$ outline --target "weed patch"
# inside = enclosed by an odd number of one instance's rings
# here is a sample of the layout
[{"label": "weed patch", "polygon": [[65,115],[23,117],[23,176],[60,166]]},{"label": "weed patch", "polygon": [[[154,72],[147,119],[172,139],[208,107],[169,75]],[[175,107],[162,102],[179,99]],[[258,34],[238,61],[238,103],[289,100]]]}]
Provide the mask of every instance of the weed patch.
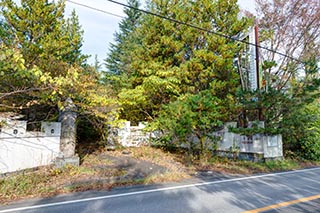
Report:
[{"label": "weed patch", "polygon": [[[26,171],[0,178],[0,203],[5,203],[23,198],[46,197],[59,194],[89,190],[108,190],[113,187],[117,186],[143,184],[147,184],[179,181],[183,179],[189,178],[198,173],[197,171],[208,171],[232,174],[252,174],[291,170],[314,166],[320,166],[319,162],[302,161],[291,159],[280,161],[255,162],[230,160],[229,158],[216,157],[209,158],[205,161],[201,161],[180,150],[176,150],[172,153],[165,150],[151,147],[142,147],[138,148],[129,148],[112,151],[101,150],[95,153],[82,155],[80,167],[66,165],[64,168],[42,167],[37,170],[26,170]],[[134,167],[134,164],[140,164],[139,167]]]}]

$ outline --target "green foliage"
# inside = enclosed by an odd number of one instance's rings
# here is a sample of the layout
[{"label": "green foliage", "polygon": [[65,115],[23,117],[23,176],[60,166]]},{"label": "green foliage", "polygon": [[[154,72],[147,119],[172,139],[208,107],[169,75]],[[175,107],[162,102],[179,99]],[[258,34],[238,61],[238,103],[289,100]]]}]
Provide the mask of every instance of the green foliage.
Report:
[{"label": "green foliage", "polygon": [[10,0],[1,1],[1,10],[3,18],[4,33],[0,33],[2,44],[1,48],[7,50],[3,52],[1,71],[5,78],[2,78],[0,83],[2,88],[3,96],[6,100],[2,105],[6,107],[28,107],[33,104],[45,103],[49,105],[68,95],[69,91],[66,88],[71,88],[78,77],[81,70],[78,66],[85,57],[80,54],[80,50],[82,39],[82,32],[74,12],[71,18],[65,21],[64,16],[64,10],[65,6],[62,1],[56,2],[49,2],[45,0],[37,1],[25,0],[19,5]]},{"label": "green foliage", "polygon": [[73,11],[71,18],[67,20],[64,19],[65,2],[59,0],[57,3],[46,0],[32,1],[34,0],[23,0],[19,6],[11,0],[4,0],[2,3],[2,14],[4,18],[4,22],[8,25],[7,33],[13,36],[8,38],[13,40],[9,43],[7,38],[3,37],[1,39],[13,46],[21,48],[21,53],[26,62],[26,67],[32,69],[35,65],[44,72],[49,73],[54,77],[59,76],[66,76],[70,64],[79,64],[83,63],[86,57],[81,54],[80,50],[82,43],[82,32],[79,25],[78,19]]},{"label": "green foliage", "polygon": [[[247,115],[248,118],[253,118],[257,119],[257,111],[260,110],[263,120],[265,120],[267,129],[276,129],[283,134],[284,147],[286,152],[294,152],[305,158],[314,159],[319,159],[317,137],[317,117],[318,112],[315,109],[310,111],[310,107],[315,105],[319,97],[319,47],[320,43],[318,38],[320,34],[320,28],[318,23],[320,19],[318,12],[319,5],[317,0],[303,0],[299,1],[291,0],[279,0],[275,1],[263,0],[257,2],[257,21],[259,22],[260,34],[260,41],[264,44],[271,46],[275,51],[260,50],[263,60],[262,68],[264,85],[263,92],[257,91],[253,94],[242,94],[240,98],[243,105],[243,110]],[[299,60],[294,60],[289,57],[280,57],[276,51],[280,51],[286,55],[294,57]]]},{"label": "green foliage", "polygon": [[[236,101],[236,92],[239,85],[239,77],[233,65],[234,56],[241,47],[237,42],[211,33],[204,32],[186,25],[174,23],[161,18],[149,15],[138,15],[133,10],[131,15],[127,13],[132,10],[126,10],[128,17],[120,25],[120,33],[116,35],[117,46],[113,46],[107,62],[109,70],[118,75],[107,76],[108,81],[112,83],[116,91],[122,109],[121,118],[127,119],[133,122],[144,121],[149,121],[153,130],[160,130],[165,133],[165,141],[170,141],[174,143],[188,143],[191,150],[200,150],[201,156],[209,147],[214,148],[217,139],[211,133],[224,122],[234,118],[237,111]],[[183,0],[176,1],[166,0],[153,0],[148,3],[148,10],[158,14],[206,29],[230,36],[235,36],[247,29],[251,22],[248,18],[238,18],[239,10],[236,0],[227,1],[217,0],[213,1],[201,0],[192,2]],[[127,25],[128,20],[137,20],[130,29]],[[193,142],[191,138],[196,138],[200,143]],[[125,43],[124,38],[131,43]]]},{"label": "green foliage", "polygon": [[[75,101],[75,104],[78,106],[80,115],[79,120],[79,130],[83,130],[83,132],[78,134],[84,136],[80,139],[89,142],[95,141],[94,139],[105,141],[107,136],[108,125],[116,125],[118,121],[119,117],[119,113],[118,100],[114,97],[109,94],[112,93],[111,88],[106,86],[99,83],[99,78],[92,79],[92,75],[86,75],[80,78],[76,85],[74,85],[76,89],[74,95],[72,96]],[[90,133],[93,136],[89,137]]]},{"label": "green foliage", "polygon": [[73,10],[70,17],[66,20],[66,24],[62,25],[62,30],[65,35],[66,43],[68,47],[66,51],[61,55],[61,59],[66,62],[70,64],[73,64],[84,65],[88,56],[82,54],[81,49],[83,41],[83,35],[84,31],[81,28],[77,14],[76,14],[75,10]]},{"label": "green foliage", "polygon": [[221,112],[225,110],[221,104],[221,100],[211,94],[210,90],[206,90],[194,95],[192,94],[188,94],[165,106],[160,112],[158,117],[151,125],[151,127],[157,130],[161,130],[165,133],[163,137],[167,138],[169,136],[172,140],[168,143],[175,143],[175,146],[184,144],[193,152],[200,149],[200,157],[204,154],[206,150],[211,149],[211,150],[216,148],[217,137],[211,134],[215,129],[219,129],[223,124],[225,114]]},{"label": "green foliage", "polygon": [[[237,91],[240,107],[245,114],[247,119],[251,121],[257,119],[259,109],[265,122],[265,128],[233,128],[232,131],[238,133],[248,135],[257,133],[272,134],[283,134],[284,147],[285,151],[292,151],[298,154],[302,157],[314,160],[319,159],[318,130],[318,110],[316,110],[318,106],[319,88],[320,84],[319,75],[319,71],[316,60],[313,57],[303,65],[305,66],[299,72],[305,72],[298,77],[292,77],[288,86],[282,89],[274,88],[268,84],[266,91]],[[269,69],[277,65],[272,62],[266,63]]]},{"label": "green foliage", "polygon": [[295,169],[300,167],[296,161],[288,160],[282,160],[284,161],[276,160],[272,160],[265,162],[265,166],[270,170],[268,171],[283,171]]},{"label": "green foliage", "polygon": [[[135,39],[133,35],[134,30],[139,26],[140,20],[141,12],[131,8],[124,8],[124,13],[126,14],[126,18],[120,21],[119,26],[120,31],[114,34],[115,39],[115,43],[111,43],[109,51],[108,56],[105,60],[106,67],[107,69],[106,74],[108,80],[109,75],[117,75],[126,73],[130,72],[130,66],[131,60],[129,52],[134,50]],[[139,0],[128,0],[128,5],[135,8],[139,8],[140,4]]]},{"label": "green foliage", "polygon": [[45,109],[46,116],[42,116],[42,119],[56,119],[58,110],[66,98],[71,97],[78,108],[80,121],[86,120],[85,124],[91,124],[79,129],[85,132],[90,130],[103,138],[109,117],[117,119],[117,101],[111,97],[110,87],[100,84],[100,73],[93,67],[86,64],[86,56],[81,53],[83,31],[79,23],[77,14],[73,11],[70,18],[64,19],[65,1],[23,0],[20,5],[11,0],[3,0],[1,4],[1,11],[3,18],[0,25],[0,82],[1,90],[0,97],[0,111],[15,110],[24,112],[28,119],[33,121],[39,117],[35,114],[44,114],[41,109]]},{"label": "green foliage", "polygon": [[36,174],[28,175],[23,174],[17,175],[11,178],[1,179],[0,182],[0,190],[1,190],[0,194],[2,198],[6,198],[10,197],[12,199],[16,198],[14,197],[19,197],[23,195],[25,196],[28,195],[32,195],[35,190],[39,190],[40,189],[44,191],[42,192],[47,192],[48,189],[44,187],[49,183],[50,179],[48,176],[40,175],[42,174]]},{"label": "green foliage", "polygon": [[[119,94],[123,109],[122,117],[126,118],[151,121],[158,116],[157,112],[161,111],[164,106],[178,100],[187,95],[195,95],[205,90],[212,88],[212,94],[222,100],[221,104],[229,107],[227,115],[231,116],[234,109],[235,95],[236,88],[239,84],[238,77],[233,65],[233,58],[239,47],[236,42],[216,35],[198,30],[185,25],[174,23],[155,16],[143,15],[139,25],[133,33],[137,42],[130,54],[130,72],[127,72],[125,78],[127,82],[126,88],[121,90]],[[245,18],[238,20],[239,9],[235,1],[208,1],[204,0],[192,2],[184,1],[161,1],[155,0],[148,3],[149,10],[156,13],[210,30],[234,36],[246,29],[250,21]],[[214,82],[219,83],[213,86]]]},{"label": "green foliage", "polygon": [[38,69],[36,67],[32,69],[27,69],[25,65],[25,61],[19,49],[14,49],[8,47],[2,43],[0,46],[0,82],[1,90],[0,94],[1,108],[12,108],[19,107],[30,104],[33,101],[29,97],[33,95],[33,94],[42,90],[45,90],[48,85],[43,80],[42,72]]},{"label": "green foliage", "polygon": [[293,151],[301,157],[310,160],[320,160],[320,117],[319,102],[315,101],[314,103],[309,104],[287,116],[283,121],[282,124],[285,128],[287,130],[283,132],[283,135],[286,140],[285,149]]},{"label": "green foliage", "polygon": [[12,35],[10,35],[8,31],[9,27],[7,23],[4,20],[0,19],[0,43],[5,43],[6,45],[10,45],[9,44],[13,39]]}]

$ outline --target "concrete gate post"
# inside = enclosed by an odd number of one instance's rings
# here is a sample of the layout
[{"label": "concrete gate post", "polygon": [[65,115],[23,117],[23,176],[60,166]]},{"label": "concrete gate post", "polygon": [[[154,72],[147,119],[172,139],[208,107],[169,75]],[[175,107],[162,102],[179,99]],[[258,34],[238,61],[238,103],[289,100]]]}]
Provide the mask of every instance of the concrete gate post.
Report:
[{"label": "concrete gate post", "polygon": [[61,154],[62,156],[58,157],[56,162],[56,166],[60,167],[66,165],[64,164],[69,164],[78,166],[79,164],[79,157],[75,154],[76,140],[76,130],[77,108],[74,104],[71,98],[67,98],[62,109],[60,110],[59,117],[59,122],[61,122],[61,135],[60,148]]}]

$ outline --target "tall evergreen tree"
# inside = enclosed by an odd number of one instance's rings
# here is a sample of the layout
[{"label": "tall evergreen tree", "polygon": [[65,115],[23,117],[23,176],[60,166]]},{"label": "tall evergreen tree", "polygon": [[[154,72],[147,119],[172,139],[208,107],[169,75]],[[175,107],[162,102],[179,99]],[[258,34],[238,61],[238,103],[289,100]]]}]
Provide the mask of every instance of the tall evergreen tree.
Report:
[{"label": "tall evergreen tree", "polygon": [[[239,47],[237,43],[230,39],[208,32],[199,30],[183,24],[174,23],[159,17],[146,15],[135,32],[141,39],[140,44],[131,53],[132,61],[131,66],[132,74],[128,77],[132,88],[125,88],[119,95],[126,113],[123,117],[140,120],[152,120],[157,117],[157,112],[161,110],[163,106],[187,95],[196,95],[208,89],[212,95],[223,101],[219,103],[225,107],[225,120],[229,119],[232,115],[236,89],[239,83],[237,73],[233,65],[233,60]],[[243,31],[247,30],[249,22],[246,18],[238,19],[239,9],[236,0],[217,0],[213,1],[205,0],[190,1],[186,0],[152,0],[148,6],[150,11],[174,19],[212,31],[230,36],[234,36]]]},{"label": "tall evergreen tree", "polygon": [[[33,1],[35,0],[22,0],[21,5],[17,5],[13,0],[4,0],[2,3],[2,13],[5,21],[8,26],[8,33],[14,37],[14,46],[20,48],[28,68],[35,66],[39,67],[42,71],[47,72],[55,76],[65,75],[69,64],[82,64],[85,58],[81,53],[82,36],[82,32],[76,15],[73,13],[71,18],[67,22],[64,18],[64,13],[65,5],[64,1],[59,1],[57,2],[45,0]],[[1,39],[6,40],[6,38]]]},{"label": "tall evergreen tree", "polygon": [[[119,95],[123,110],[123,117],[135,121],[143,120],[151,121],[151,127],[163,130],[170,136],[184,142],[188,142],[191,147],[193,142],[187,140],[196,136],[201,154],[208,148],[208,144],[213,145],[214,139],[209,135],[215,128],[219,128],[223,122],[232,119],[236,114],[236,92],[239,85],[239,77],[233,63],[234,58],[241,45],[229,38],[247,30],[250,23],[250,19],[244,18],[239,19],[239,8],[236,0],[198,0],[194,1],[184,0],[151,0],[148,6],[150,11],[186,24],[177,23],[157,16],[147,15],[142,17],[141,24],[135,31],[141,42],[130,52],[131,62],[131,72],[128,76],[129,87],[123,88]],[[217,34],[223,34],[228,36],[221,36]],[[197,26],[196,28],[189,25]]]},{"label": "tall evergreen tree", "polygon": [[114,106],[117,101],[110,96],[110,88],[100,84],[100,73],[92,67],[85,63],[86,56],[81,53],[82,39],[82,32],[77,16],[73,10],[71,17],[67,19],[64,18],[65,1],[36,0],[22,0],[20,5],[15,4],[13,0],[4,0],[0,3],[3,20],[0,24],[0,111],[11,110],[21,111],[26,115],[28,120],[35,121],[46,119],[55,119],[57,115],[57,109],[67,97],[71,97],[78,108],[80,120],[79,137],[83,136],[94,129],[98,136],[103,136],[106,119],[111,114],[115,118],[117,111]]},{"label": "tall evergreen tree", "polygon": [[81,51],[82,46],[83,42],[83,35],[84,31],[83,31],[79,22],[78,16],[75,11],[76,10],[73,10],[70,17],[66,20],[66,22],[63,26],[62,30],[66,37],[66,39],[68,43],[68,48],[66,52],[62,55],[62,59],[68,63],[71,64],[75,63],[79,65],[83,65],[88,57],[88,56],[83,54]]},{"label": "tall evergreen tree", "polygon": [[[27,103],[39,103],[44,100],[46,104],[56,107],[57,101],[66,97],[75,94],[75,88],[71,85],[76,85],[78,79],[81,75],[83,71],[80,67],[84,62],[86,57],[81,53],[82,37],[83,32],[78,22],[78,18],[74,11],[69,19],[64,19],[64,12],[65,6],[64,1],[56,1],[41,0],[37,1],[31,0],[22,0],[20,6],[11,0],[5,0],[1,2],[1,10],[3,17],[3,21],[4,31],[0,33],[1,49],[5,50],[3,56],[5,67],[2,71],[5,72],[6,79],[1,78],[0,83],[4,97],[9,97],[8,94],[13,98],[9,100],[7,106],[11,104],[20,107],[27,107],[31,105]],[[19,58],[19,63],[15,62],[15,58]],[[52,103],[47,100],[54,100]],[[18,94],[19,98],[15,95]]]},{"label": "tall evergreen tree", "polygon": [[[132,51],[132,46],[135,44],[134,37],[132,34],[139,25],[139,20],[141,16],[141,12],[137,10],[130,8],[124,8],[124,12],[126,16],[119,24],[119,32],[116,32],[114,36],[115,38],[115,42],[110,44],[109,54],[105,60],[106,67],[107,69],[107,73],[115,74],[119,74],[129,72],[128,67],[131,62],[130,55],[128,52]],[[139,0],[128,0],[128,5],[135,8],[139,8],[140,4]]]}]

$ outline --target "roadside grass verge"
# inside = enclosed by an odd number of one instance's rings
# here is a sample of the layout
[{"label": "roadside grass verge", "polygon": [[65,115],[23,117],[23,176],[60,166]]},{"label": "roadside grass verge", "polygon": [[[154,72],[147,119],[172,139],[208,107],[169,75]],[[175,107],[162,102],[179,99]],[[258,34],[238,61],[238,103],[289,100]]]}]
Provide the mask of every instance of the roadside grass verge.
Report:
[{"label": "roadside grass verge", "polygon": [[[108,190],[116,186],[170,182],[174,182],[193,177],[199,171],[209,171],[230,174],[242,174],[246,175],[299,169],[307,167],[320,166],[320,162],[302,161],[291,159],[280,161],[270,161],[257,163],[246,161],[237,161],[219,157],[210,157],[206,162],[201,162],[183,152],[171,152],[151,147],[142,147],[138,148],[129,148],[112,151],[101,150],[88,154],[81,155],[81,165],[78,167],[68,165],[62,168],[56,168],[51,166],[45,167],[41,167],[36,170],[32,169],[3,176],[0,176],[0,203],[5,204],[17,200],[27,198],[36,198],[53,196],[59,194],[90,190]],[[152,163],[166,168],[166,171],[160,173],[156,172],[143,177],[130,177],[130,168],[123,168],[113,167],[116,162],[110,160],[105,156],[111,156],[118,160],[123,157],[133,159],[138,162],[142,161]]]},{"label": "roadside grass verge", "polygon": [[193,164],[196,170],[205,170],[218,171],[224,173],[237,174],[252,175],[250,174],[267,173],[285,171],[295,170],[310,167],[316,166],[320,166],[320,162],[315,162],[298,160],[294,159],[276,160],[261,162],[255,162],[240,160],[232,160],[225,158],[218,157],[214,157],[205,162],[199,162],[195,161]]},{"label": "roadside grass verge", "polygon": [[[36,169],[29,169],[19,172],[0,176],[0,204],[5,204],[17,200],[28,198],[50,197],[59,194],[91,190],[108,190],[116,186],[143,184],[148,184],[164,182],[171,182],[178,181],[182,179],[190,177],[183,169],[183,164],[175,161],[172,154],[159,150],[151,148],[129,149],[132,154],[130,156],[122,154],[122,150],[112,151],[101,150],[88,154],[81,155],[81,165],[78,167],[68,165],[62,168],[56,168],[52,166],[40,167]],[[156,173],[138,178],[130,176],[130,168],[121,168],[113,167],[114,162],[108,159],[106,156],[130,157],[140,161],[147,161],[164,167],[168,170],[163,173]],[[151,169],[149,167],[145,169]]]}]

